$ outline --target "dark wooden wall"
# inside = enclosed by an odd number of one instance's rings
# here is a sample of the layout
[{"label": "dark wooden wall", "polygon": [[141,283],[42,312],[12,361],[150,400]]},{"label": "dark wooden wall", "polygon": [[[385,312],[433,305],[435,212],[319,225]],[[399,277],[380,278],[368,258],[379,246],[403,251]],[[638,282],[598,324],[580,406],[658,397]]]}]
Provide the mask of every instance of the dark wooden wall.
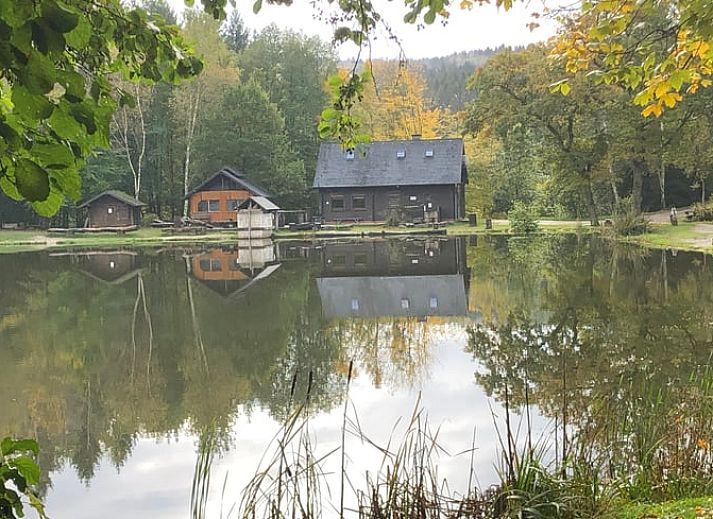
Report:
[{"label": "dark wooden wall", "polygon": [[[326,188],[320,189],[320,204],[322,217],[326,222],[345,221],[354,221],[383,222],[388,218],[391,205],[398,203],[399,207],[403,208],[426,205],[430,201],[435,208],[440,208],[440,219],[445,221],[458,219],[464,217],[464,193],[463,186],[447,185],[431,186],[372,187],[366,188]],[[353,196],[364,196],[366,200],[366,209],[353,208]],[[332,200],[336,197],[344,197],[344,210],[334,210]],[[416,201],[410,198],[416,196]]]},{"label": "dark wooden wall", "polygon": [[[116,199],[110,196],[103,196],[92,203],[88,210],[88,227],[119,227],[136,225],[140,225],[140,210]],[[113,212],[109,214],[109,208],[113,208]]]}]

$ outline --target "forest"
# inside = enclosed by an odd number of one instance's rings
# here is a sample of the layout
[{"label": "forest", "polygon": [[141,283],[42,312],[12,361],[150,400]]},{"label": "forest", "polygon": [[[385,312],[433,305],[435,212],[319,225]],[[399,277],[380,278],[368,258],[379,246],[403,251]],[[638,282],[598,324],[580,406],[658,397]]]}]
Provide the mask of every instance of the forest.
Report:
[{"label": "forest", "polygon": [[[368,139],[406,139],[417,133],[426,138],[464,136],[470,177],[467,195],[468,212],[487,217],[505,217],[513,208],[526,206],[535,217],[590,220],[592,225],[621,211],[637,213],[706,202],[710,189],[709,171],[713,161],[712,98],[707,79],[689,87],[690,95],[666,98],[675,109],[645,109],[642,117],[641,95],[623,81],[603,81],[557,57],[566,35],[524,48],[505,48],[466,51],[439,58],[365,61],[358,70],[370,72],[349,115]],[[236,9],[223,22],[195,7],[178,17],[164,0],[145,0],[140,5],[148,18],[173,25],[202,61],[200,74],[183,81],[140,81],[117,74],[110,75],[111,88],[123,95],[108,125],[107,146],[93,148],[80,172],[81,184],[64,187],[64,180],[49,184],[65,190],[58,213],[50,219],[35,214],[52,215],[40,205],[11,200],[12,188],[0,197],[0,221],[67,225],[75,216],[75,204],[106,189],[120,189],[148,203],[147,220],[157,216],[171,221],[186,214],[186,193],[225,164],[235,166],[270,192],[283,208],[314,208],[315,202],[311,187],[320,140],[317,127],[334,97],[331,76],[350,82],[349,63],[339,63],[333,43],[271,26],[257,33],[246,26]],[[646,13],[652,26],[668,24],[664,13]]]}]

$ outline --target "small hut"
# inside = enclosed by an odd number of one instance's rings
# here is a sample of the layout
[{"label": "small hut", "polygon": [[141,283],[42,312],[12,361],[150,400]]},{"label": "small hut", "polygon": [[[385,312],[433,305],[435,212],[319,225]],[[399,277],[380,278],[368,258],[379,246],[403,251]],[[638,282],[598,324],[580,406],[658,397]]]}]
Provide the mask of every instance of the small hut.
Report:
[{"label": "small hut", "polygon": [[141,222],[141,209],[147,205],[122,191],[114,190],[107,190],[79,205],[79,209],[87,208],[87,215],[84,227],[96,229],[100,228],[129,230],[137,228]]},{"label": "small hut", "polygon": [[276,224],[276,214],[280,208],[268,199],[261,196],[251,196],[239,204],[237,215],[238,239],[254,239],[269,238],[272,234]]}]

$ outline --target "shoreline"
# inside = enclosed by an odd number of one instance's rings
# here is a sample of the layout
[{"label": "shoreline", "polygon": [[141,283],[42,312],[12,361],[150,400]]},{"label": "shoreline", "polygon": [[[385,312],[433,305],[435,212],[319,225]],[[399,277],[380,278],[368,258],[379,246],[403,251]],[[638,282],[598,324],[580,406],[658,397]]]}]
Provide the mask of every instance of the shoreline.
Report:
[{"label": "shoreline", "polygon": [[[203,234],[170,235],[163,233],[161,229],[144,228],[124,234],[112,233],[78,234],[70,236],[58,235],[38,230],[0,230],[0,254],[48,250],[96,247],[149,247],[173,245],[228,244],[237,242],[235,230],[214,231]],[[492,229],[485,229],[484,225],[474,226],[462,222],[450,223],[436,228],[428,227],[386,227],[382,225],[353,225],[318,231],[299,231],[277,230],[272,238],[276,241],[303,240],[322,240],[351,238],[457,236],[485,236],[494,235],[517,236],[522,234],[512,233],[506,220],[494,220]],[[616,241],[656,249],[673,249],[696,252],[713,253],[713,224],[694,222],[683,222],[675,227],[668,224],[652,223],[648,233],[639,236],[619,237]],[[593,229],[588,222],[572,221],[540,220],[540,227],[535,236],[562,234],[589,233],[599,233],[603,227]]]}]

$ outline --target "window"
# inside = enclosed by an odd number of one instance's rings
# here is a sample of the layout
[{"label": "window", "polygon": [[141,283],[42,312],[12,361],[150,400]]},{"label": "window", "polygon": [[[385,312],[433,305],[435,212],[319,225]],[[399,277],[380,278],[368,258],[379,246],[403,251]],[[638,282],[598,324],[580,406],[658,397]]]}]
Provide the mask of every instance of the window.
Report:
[{"label": "window", "polygon": [[229,263],[229,270],[232,271],[238,271],[240,270],[240,266],[238,258],[233,258]]},{"label": "window", "polygon": [[409,197],[409,201],[410,201],[414,202],[418,200],[418,199],[417,195],[410,195]]},{"label": "window", "polygon": [[406,154],[405,151],[406,150],[398,150],[396,154],[396,157],[399,159],[404,159]]},{"label": "window", "polygon": [[345,266],[346,264],[346,256],[344,255],[337,255],[333,256],[332,261],[333,265],[338,266]]},{"label": "window", "polygon": [[362,210],[366,209],[366,197],[362,195],[357,195],[352,197],[352,208],[356,210]]},{"label": "window", "polygon": [[239,200],[233,199],[228,199],[227,202],[228,210],[231,211],[237,211],[238,209],[239,204]]},{"label": "window", "polygon": [[437,297],[431,297],[429,303],[429,307],[432,309],[437,309],[438,307],[438,301]]},{"label": "window", "polygon": [[343,197],[341,196],[333,196],[331,199],[332,209],[335,210],[344,210],[345,206],[345,202]]},{"label": "window", "polygon": [[428,158],[432,158],[434,155],[434,151],[431,149],[427,149],[425,152],[425,157]]},{"label": "window", "polygon": [[419,264],[419,259],[417,258],[412,258],[411,260],[411,264]]},{"label": "window", "polygon": [[427,204],[427,208],[429,209],[433,209],[433,204],[432,202],[428,202]]},{"label": "window", "polygon": [[222,271],[222,266],[220,260],[214,259],[201,259],[199,263],[202,271],[207,272],[218,272]]},{"label": "window", "polygon": [[114,212],[114,207],[108,207],[107,210],[107,214],[113,214]]},{"label": "window", "polygon": [[347,149],[346,152],[346,159],[349,160],[353,160],[355,157],[355,153],[354,149]]},{"label": "window", "polygon": [[365,254],[355,254],[354,257],[354,263],[355,267],[365,267],[367,264],[367,255]]},{"label": "window", "polygon": [[401,299],[401,308],[405,310],[409,309],[410,305],[409,299],[405,298],[403,299]]},{"label": "window", "polygon": [[351,302],[351,308],[354,312],[355,311],[359,310],[359,300],[357,299],[352,299]]},{"label": "window", "polygon": [[110,261],[109,264],[109,268],[111,269],[115,269],[116,265],[114,261]]},{"label": "window", "polygon": [[220,205],[219,200],[209,200],[208,203],[208,211],[213,212],[219,211]]},{"label": "window", "polygon": [[203,200],[199,201],[197,208],[199,212],[207,212],[208,210],[208,203],[206,200]]}]

